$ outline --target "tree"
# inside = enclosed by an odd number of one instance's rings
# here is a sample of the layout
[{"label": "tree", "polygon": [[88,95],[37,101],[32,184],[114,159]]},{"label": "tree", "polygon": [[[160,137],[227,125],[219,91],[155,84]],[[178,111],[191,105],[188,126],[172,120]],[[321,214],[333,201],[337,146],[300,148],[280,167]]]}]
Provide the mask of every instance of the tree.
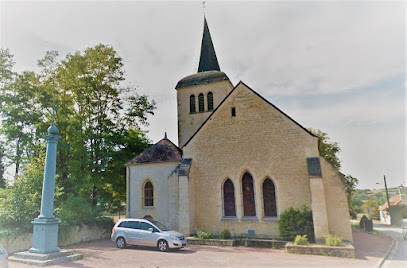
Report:
[{"label": "tree", "polygon": [[354,206],[353,207],[352,198],[353,195],[356,191],[356,187],[358,184],[358,179],[348,174],[348,175],[345,176],[345,182],[346,192],[349,209],[350,214],[352,218],[356,219],[356,210]]},{"label": "tree", "polygon": [[[43,178],[38,174],[33,177],[33,165],[39,161],[45,151],[45,145],[40,138],[46,135],[52,119],[57,126],[61,137],[58,143],[56,186],[58,190],[58,197],[55,201],[55,208],[64,222],[75,223],[75,218],[84,216],[71,210],[81,204],[89,219],[100,216],[100,209],[119,209],[126,197],[125,163],[148,147],[150,142],[141,126],[148,126],[147,117],[154,114],[155,102],[144,95],[138,95],[132,87],[123,87],[124,73],[122,59],[112,47],[101,44],[69,55],[60,60],[56,51],[47,52],[44,58],[38,61],[40,73],[26,72],[19,74],[12,72],[13,60],[8,50],[1,50],[0,65],[9,71],[2,70],[0,96],[0,117],[1,121],[0,138],[5,140],[7,163],[16,166],[16,179],[14,185],[0,191],[2,199],[0,203],[0,225],[4,226],[16,220],[20,220],[14,212],[10,210],[13,202],[28,217],[35,217],[34,212],[37,207],[38,200],[32,198],[39,195],[29,184],[35,186]],[[44,166],[35,165],[40,173]],[[3,208],[8,212],[2,215]],[[125,94],[130,92],[130,97]]]},{"label": "tree", "polygon": [[318,129],[308,128],[308,130],[319,138],[319,152],[320,156],[324,157],[335,169],[340,170],[341,164],[338,155],[339,151],[340,153],[340,148],[337,142],[331,142],[329,136],[328,138],[328,134]]},{"label": "tree", "polygon": [[[372,199],[368,199],[370,200],[366,200],[362,206],[365,212],[365,213],[369,214],[371,215],[369,215],[371,219],[380,219],[379,209],[379,205]],[[370,213],[369,212],[370,210]]]},{"label": "tree", "polygon": [[5,159],[5,150],[4,146],[1,141],[0,144],[0,188],[5,188],[7,184],[4,175],[6,166],[4,161]]}]

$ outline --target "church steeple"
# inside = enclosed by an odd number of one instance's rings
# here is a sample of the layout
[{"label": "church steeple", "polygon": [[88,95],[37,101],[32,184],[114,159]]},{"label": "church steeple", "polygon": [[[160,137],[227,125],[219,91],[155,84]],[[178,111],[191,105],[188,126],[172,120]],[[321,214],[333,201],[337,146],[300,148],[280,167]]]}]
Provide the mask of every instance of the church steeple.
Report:
[{"label": "church steeple", "polygon": [[199,62],[198,73],[200,72],[211,71],[220,71],[220,69],[214,48],[211,37],[209,29],[207,24],[206,17],[204,17],[204,27],[201,48],[200,60]]}]

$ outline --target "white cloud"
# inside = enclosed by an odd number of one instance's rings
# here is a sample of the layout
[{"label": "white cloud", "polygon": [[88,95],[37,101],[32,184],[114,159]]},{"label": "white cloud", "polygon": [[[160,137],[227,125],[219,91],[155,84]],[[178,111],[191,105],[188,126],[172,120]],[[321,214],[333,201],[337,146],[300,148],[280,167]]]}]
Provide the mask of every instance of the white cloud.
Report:
[{"label": "white cloud", "polygon": [[[340,141],[343,148],[344,167],[356,172],[368,184],[367,178],[371,177],[372,167],[389,160],[393,164],[399,178],[405,177],[404,164],[398,159],[405,159],[405,150],[396,144],[403,144],[402,125],[405,103],[405,98],[394,98],[388,88],[383,87],[383,94],[351,96],[360,89],[405,73],[405,62],[404,2],[348,2],[298,2],[266,1],[258,2],[208,1],[206,15],[221,68],[235,84],[241,79],[301,123],[327,131],[333,139]],[[142,2],[136,1],[44,2],[30,1],[26,2],[2,2],[0,34],[2,46],[8,47],[15,56],[16,70],[34,69],[38,59],[42,58],[47,50],[59,50],[61,55],[101,43],[111,44],[123,58],[127,80],[139,86],[138,93],[147,94],[156,100],[158,108],[155,116],[150,119],[150,137],[155,141],[162,139],[165,128],[173,141],[177,142],[176,96],[175,85],[183,77],[196,72],[203,25],[201,2]],[[294,99],[312,95],[316,100],[342,94],[350,95],[337,103],[330,102],[329,106],[320,101],[313,102],[317,107],[305,107]],[[380,152],[369,151],[369,158],[364,158],[365,147],[382,148]],[[388,131],[393,131],[385,139],[380,138]],[[394,151],[390,156],[382,154],[387,150]],[[349,163],[360,164],[360,168],[355,168]],[[291,102],[278,101],[285,98]],[[369,135],[365,140],[362,135]]]}]

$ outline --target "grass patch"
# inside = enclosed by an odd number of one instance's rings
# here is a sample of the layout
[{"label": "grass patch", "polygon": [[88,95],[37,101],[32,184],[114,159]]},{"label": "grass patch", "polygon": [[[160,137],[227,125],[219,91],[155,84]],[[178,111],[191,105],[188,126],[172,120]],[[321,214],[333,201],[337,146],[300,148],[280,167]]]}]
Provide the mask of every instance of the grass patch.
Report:
[{"label": "grass patch", "polygon": [[360,228],[359,223],[353,223],[351,224],[352,228],[354,228],[360,231],[365,233],[377,235],[381,233],[380,232],[374,229],[373,228],[373,232],[368,232],[362,228]]}]

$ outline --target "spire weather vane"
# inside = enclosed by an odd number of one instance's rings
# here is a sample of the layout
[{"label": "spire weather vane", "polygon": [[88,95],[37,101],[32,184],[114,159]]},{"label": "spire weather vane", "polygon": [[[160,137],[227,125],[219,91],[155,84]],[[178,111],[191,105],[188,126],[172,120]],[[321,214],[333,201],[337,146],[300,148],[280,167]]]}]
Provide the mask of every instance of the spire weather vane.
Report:
[{"label": "spire weather vane", "polygon": [[202,6],[203,12],[205,15],[206,1],[202,1]]}]

